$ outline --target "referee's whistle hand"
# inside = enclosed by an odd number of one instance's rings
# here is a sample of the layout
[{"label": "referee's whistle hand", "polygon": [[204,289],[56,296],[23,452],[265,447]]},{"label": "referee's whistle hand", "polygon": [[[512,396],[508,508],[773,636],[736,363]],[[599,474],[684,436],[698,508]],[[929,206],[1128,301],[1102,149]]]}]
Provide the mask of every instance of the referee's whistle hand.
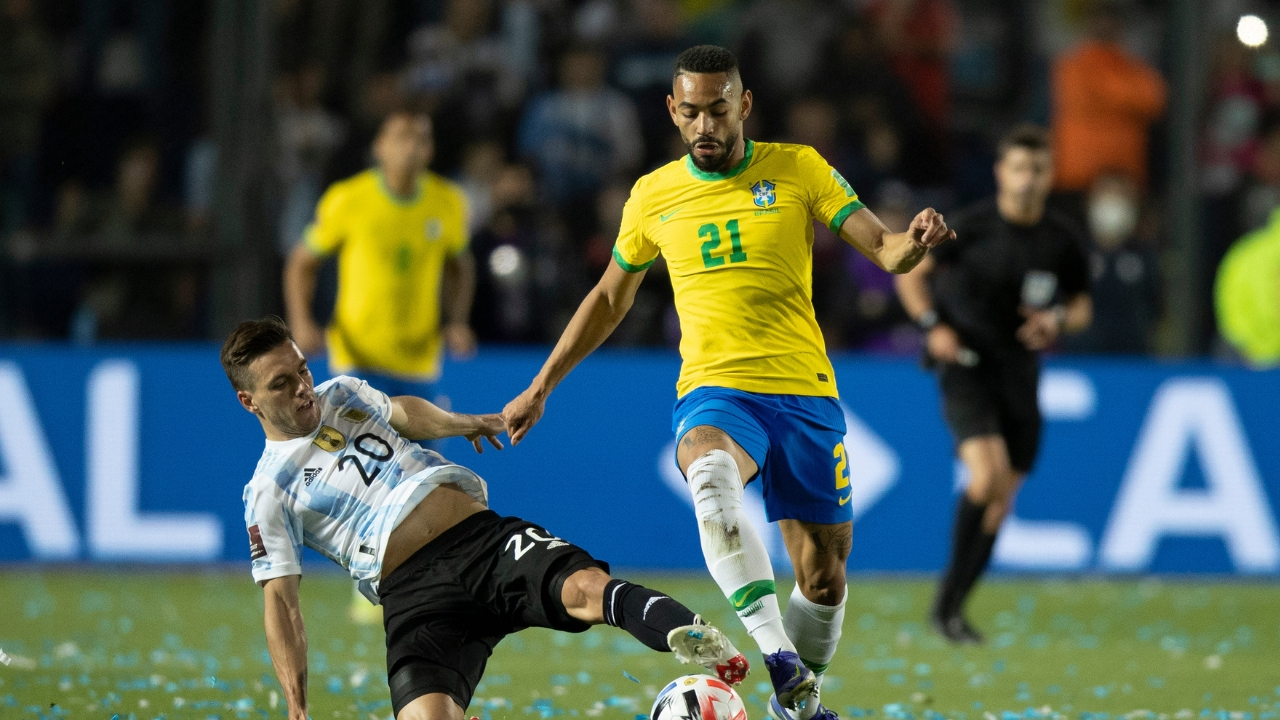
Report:
[{"label": "referee's whistle hand", "polygon": [[946,224],[943,215],[937,212],[932,208],[926,208],[916,215],[909,228],[912,240],[918,245],[931,248],[944,242],[955,238],[955,233]]},{"label": "referee's whistle hand", "polygon": [[1023,308],[1022,313],[1026,320],[1017,332],[1017,339],[1029,349],[1035,351],[1043,350],[1051,346],[1056,342],[1059,332],[1058,319],[1054,312],[1046,310],[1035,310]]}]

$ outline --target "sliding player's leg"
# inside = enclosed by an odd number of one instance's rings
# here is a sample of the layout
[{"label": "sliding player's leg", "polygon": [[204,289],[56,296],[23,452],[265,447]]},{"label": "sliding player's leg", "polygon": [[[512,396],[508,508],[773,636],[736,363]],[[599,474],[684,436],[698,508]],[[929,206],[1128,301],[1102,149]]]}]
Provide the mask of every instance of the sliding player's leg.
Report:
[{"label": "sliding player's leg", "polygon": [[395,716],[396,720],[462,720],[465,715],[464,709],[458,706],[457,702],[448,694],[439,692],[435,692],[418,696],[402,708]]},{"label": "sliding player's leg", "polygon": [[681,662],[697,664],[715,673],[723,680],[735,684],[743,681],[749,669],[746,659],[718,629],[704,623],[699,616],[668,595],[628,581],[612,578],[599,567],[589,567],[575,572],[565,579],[560,596],[565,612],[574,619],[591,624],[606,624],[625,630],[647,647],[662,652],[672,651]]}]

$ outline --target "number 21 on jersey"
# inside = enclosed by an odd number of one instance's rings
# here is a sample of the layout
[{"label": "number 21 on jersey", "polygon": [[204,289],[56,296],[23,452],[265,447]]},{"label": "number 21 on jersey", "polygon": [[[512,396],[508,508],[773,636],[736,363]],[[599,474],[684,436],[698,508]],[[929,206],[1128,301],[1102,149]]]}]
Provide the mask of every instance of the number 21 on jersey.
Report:
[{"label": "number 21 on jersey", "polygon": [[725,264],[727,256],[729,263],[737,263],[747,260],[747,254],[743,249],[739,229],[738,219],[728,220],[724,228],[729,234],[731,246],[731,252],[727,254],[715,255],[711,254],[721,245],[720,227],[713,223],[704,224],[698,228],[698,237],[707,239],[701,244],[701,252],[705,268],[714,268]]}]

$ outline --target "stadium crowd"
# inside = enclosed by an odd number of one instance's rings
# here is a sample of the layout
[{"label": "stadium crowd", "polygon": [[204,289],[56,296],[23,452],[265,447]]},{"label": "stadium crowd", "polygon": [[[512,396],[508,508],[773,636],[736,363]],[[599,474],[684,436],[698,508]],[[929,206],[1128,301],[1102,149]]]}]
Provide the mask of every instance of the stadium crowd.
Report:
[{"label": "stadium crowd", "polygon": [[[1166,179],[1164,3],[1146,0],[1036,3],[928,0],[273,0],[271,46],[274,151],[263,206],[280,259],[298,242],[326,185],[368,167],[370,142],[384,114],[406,105],[428,109],[434,120],[434,169],[461,184],[469,199],[478,284],[472,322],[482,343],[552,342],[607,263],[631,183],[642,173],[686,153],[664,107],[673,60],[682,49],[704,41],[732,47],[757,100],[747,136],[812,145],[847,178],[877,215],[896,230],[927,204],[951,213],[990,193],[994,137],[1020,120],[1050,127],[1059,163],[1054,204],[1089,230],[1092,279],[1098,310],[1093,329],[1064,346],[1067,351],[1139,354],[1163,351],[1161,271],[1170,250],[1161,211]],[[162,0],[0,0],[0,338],[199,338],[211,336],[209,257],[218,188],[208,34],[212,3],[167,3]],[[1205,267],[1211,272],[1234,239],[1265,224],[1280,195],[1280,53],[1248,49],[1226,34],[1214,49],[1201,146]],[[824,228],[816,228],[813,299],[829,348],[917,353],[920,334],[897,303],[891,278]],[[612,344],[674,346],[680,336],[669,286],[658,264]]]}]

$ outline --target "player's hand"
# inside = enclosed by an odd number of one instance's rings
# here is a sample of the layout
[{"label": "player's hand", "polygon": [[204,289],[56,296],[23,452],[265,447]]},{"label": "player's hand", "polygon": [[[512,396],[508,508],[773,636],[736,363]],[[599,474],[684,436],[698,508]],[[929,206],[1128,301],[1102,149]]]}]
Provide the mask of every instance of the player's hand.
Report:
[{"label": "player's hand", "polygon": [[1060,324],[1059,315],[1051,310],[1035,310],[1023,307],[1022,313],[1026,320],[1016,333],[1017,339],[1022,342],[1024,346],[1033,351],[1040,351],[1052,346],[1057,339],[1060,331]]},{"label": "player's hand", "polygon": [[476,354],[477,342],[475,334],[471,328],[465,323],[450,323],[442,328],[443,338],[451,356],[456,359],[465,360],[471,359]]},{"label": "player's hand", "polygon": [[518,445],[533,426],[540,420],[545,408],[545,401],[530,388],[525,391],[507,404],[502,413],[506,423],[506,431],[513,445]]},{"label": "player's hand", "polygon": [[324,330],[310,318],[304,318],[290,323],[290,329],[295,343],[305,356],[311,357],[323,351],[325,344]]},{"label": "player's hand", "polygon": [[504,446],[497,436],[506,430],[505,422],[501,414],[470,415],[476,426],[474,430],[463,435],[466,439],[470,441],[477,453],[483,454],[483,440],[487,439],[490,444],[497,450],[502,450]]},{"label": "player's hand", "polygon": [[939,362],[951,364],[957,363],[962,346],[958,334],[954,329],[947,325],[939,323],[933,326],[928,332],[926,339],[926,345],[929,355]]},{"label": "player's hand", "polygon": [[916,215],[909,226],[908,231],[913,242],[917,245],[932,248],[947,240],[955,239],[955,232],[947,227],[942,214],[938,213],[932,208],[926,208]]}]

